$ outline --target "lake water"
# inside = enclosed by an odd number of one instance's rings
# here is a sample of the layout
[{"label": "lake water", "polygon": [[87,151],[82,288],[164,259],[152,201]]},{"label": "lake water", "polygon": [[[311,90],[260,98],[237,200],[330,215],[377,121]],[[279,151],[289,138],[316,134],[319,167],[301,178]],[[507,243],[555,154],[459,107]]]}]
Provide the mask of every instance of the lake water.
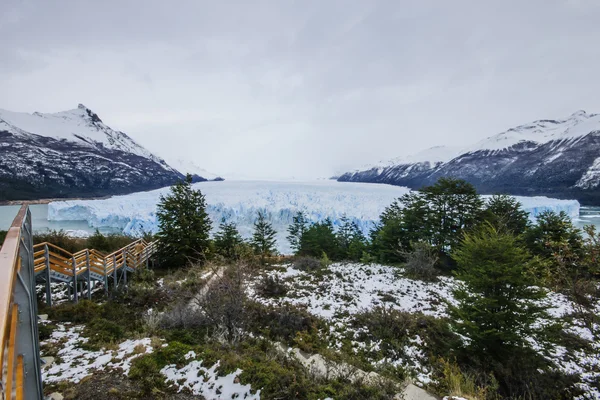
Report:
[{"label": "lake water", "polygon": [[[47,221],[48,204],[37,204],[29,206],[32,216],[32,223],[34,231],[60,230],[71,231],[85,231],[91,233],[95,232],[95,228],[89,227],[86,221]],[[586,225],[594,225],[600,228],[600,207],[581,207],[579,218],[574,220],[575,225],[580,228]],[[0,230],[7,230],[10,226],[21,206],[0,206]],[[118,230],[107,228],[100,228],[100,232],[106,234],[118,232]]]},{"label": "lake water", "polygon": [[[32,218],[32,226],[34,231],[62,230],[67,231],[85,231],[91,233],[95,232],[95,228],[89,228],[87,221],[47,221],[48,208],[48,204],[37,204],[29,206]],[[21,206],[0,206],[0,230],[7,230],[11,225]],[[118,232],[118,230],[107,228],[109,229],[99,228],[100,232],[105,234]]]}]

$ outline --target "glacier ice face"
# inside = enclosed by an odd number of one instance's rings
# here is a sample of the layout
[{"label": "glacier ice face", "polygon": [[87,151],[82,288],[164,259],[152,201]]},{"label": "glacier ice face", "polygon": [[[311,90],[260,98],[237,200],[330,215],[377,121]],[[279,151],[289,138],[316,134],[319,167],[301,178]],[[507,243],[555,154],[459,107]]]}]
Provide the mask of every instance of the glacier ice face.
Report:
[{"label": "glacier ice face", "polygon": [[[208,212],[213,222],[213,234],[222,219],[235,223],[244,237],[250,237],[253,229],[253,223],[259,210],[266,210],[277,232],[278,251],[289,254],[290,248],[286,239],[288,227],[297,211],[304,210],[311,222],[318,222],[330,217],[334,225],[339,225],[341,217],[345,216],[356,223],[365,234],[369,232],[383,210],[394,200],[404,194],[409,192],[409,188],[386,185],[377,185],[365,183],[342,183],[328,180],[309,182],[226,181],[222,182],[205,182],[194,184],[193,189],[199,189],[206,196]],[[122,229],[124,233],[137,236],[145,232],[155,233],[158,229],[156,215],[156,207],[161,195],[169,194],[169,188],[162,189],[99,200],[74,200],[54,202],[50,203],[48,209],[48,219],[52,221],[65,221],[82,220],[87,221],[90,227],[108,227]],[[516,197],[533,218],[544,210],[565,211],[573,218],[579,216],[579,203],[574,200],[559,200],[542,197]]]}]

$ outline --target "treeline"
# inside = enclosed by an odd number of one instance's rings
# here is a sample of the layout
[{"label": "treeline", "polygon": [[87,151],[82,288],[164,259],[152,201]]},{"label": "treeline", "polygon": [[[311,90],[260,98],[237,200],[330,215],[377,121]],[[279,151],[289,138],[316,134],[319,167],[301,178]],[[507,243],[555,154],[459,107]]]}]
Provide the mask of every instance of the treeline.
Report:
[{"label": "treeline", "polygon": [[[599,275],[600,239],[593,226],[585,227],[586,235],[573,225],[567,214],[547,211],[537,216],[536,223],[531,223],[528,214],[512,196],[496,195],[484,201],[473,186],[462,180],[440,179],[436,184],[402,196],[385,209],[373,230],[366,237],[357,224],[345,217],[337,228],[329,219],[312,224],[302,211],[294,217],[287,238],[296,255],[321,258],[321,263],[313,263],[316,269],[326,266],[329,260],[346,260],[395,264],[414,277],[421,279],[434,279],[441,274],[453,274],[456,279],[452,302],[447,303],[449,316],[447,320],[451,335],[461,338],[448,354],[432,354],[434,358],[450,358],[458,370],[455,383],[464,390],[477,391],[479,398],[493,399],[504,398],[573,398],[582,394],[576,383],[578,376],[561,373],[544,354],[547,349],[564,348],[569,352],[596,354],[590,344],[561,328],[561,321],[551,316],[545,301],[548,288],[562,293],[572,300],[576,311],[568,318],[576,318],[581,327],[595,336],[600,322],[595,309],[600,294],[597,280]],[[219,256],[232,260],[255,257],[264,264],[275,252],[275,232],[263,213],[258,213],[253,238],[244,242],[234,224],[222,222],[214,240],[209,239],[210,225],[204,197],[199,191],[192,191],[189,180],[174,187],[171,194],[161,199],[159,206],[159,248],[162,262],[178,265],[205,260],[209,257]],[[453,374],[450,367],[441,374]]]}]

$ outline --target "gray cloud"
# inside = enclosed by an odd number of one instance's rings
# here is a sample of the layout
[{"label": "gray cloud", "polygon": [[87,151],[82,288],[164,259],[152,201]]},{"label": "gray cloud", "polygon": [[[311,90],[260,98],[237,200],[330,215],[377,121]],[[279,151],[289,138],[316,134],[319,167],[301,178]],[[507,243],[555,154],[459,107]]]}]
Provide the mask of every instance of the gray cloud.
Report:
[{"label": "gray cloud", "polygon": [[366,163],[407,154],[435,145],[463,145],[536,118],[559,118],[579,109],[600,113],[599,87],[600,53],[599,3],[591,0],[457,1],[349,1],[345,0],[199,1],[126,0],[84,1],[3,0],[0,5],[0,109],[51,112],[75,107],[80,101],[96,111],[108,125],[126,132],[153,151],[164,156],[180,155],[216,172],[260,176],[322,177]]}]

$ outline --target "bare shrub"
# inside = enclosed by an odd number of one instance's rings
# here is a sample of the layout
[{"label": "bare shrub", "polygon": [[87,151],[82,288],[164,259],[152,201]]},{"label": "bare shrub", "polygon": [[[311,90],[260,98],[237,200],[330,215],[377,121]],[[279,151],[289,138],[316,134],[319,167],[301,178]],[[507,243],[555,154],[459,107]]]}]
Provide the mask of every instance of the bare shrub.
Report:
[{"label": "bare shrub", "polygon": [[312,257],[298,257],[293,263],[293,267],[298,270],[306,272],[313,272],[318,270],[322,268],[322,264],[320,260],[316,258]]},{"label": "bare shrub", "polygon": [[246,267],[239,264],[226,269],[221,273],[215,270],[215,278],[210,281],[206,290],[194,299],[191,306],[199,312],[201,317],[205,321],[206,325],[213,328],[213,334],[217,339],[224,340],[230,343],[238,342],[244,335],[247,322],[247,301],[244,288],[244,278]]},{"label": "bare shrub", "polygon": [[262,279],[258,284],[256,288],[261,295],[265,297],[281,297],[286,295],[288,289],[278,276],[274,276],[265,275]]},{"label": "bare shrub", "polygon": [[401,251],[402,256],[406,259],[405,268],[406,272],[410,275],[425,280],[434,280],[437,274],[435,266],[438,260],[438,257],[435,249],[427,243],[421,242],[414,242],[412,245],[412,252]]},{"label": "bare shrub", "polygon": [[179,299],[175,304],[162,314],[160,321],[160,326],[165,329],[190,329],[202,326],[206,323],[204,316],[196,309],[191,308],[188,301]]},{"label": "bare shrub", "polygon": [[143,316],[142,319],[144,324],[144,328],[147,333],[151,335],[156,334],[159,330],[161,323],[162,316],[161,313],[153,309],[149,309]]}]

